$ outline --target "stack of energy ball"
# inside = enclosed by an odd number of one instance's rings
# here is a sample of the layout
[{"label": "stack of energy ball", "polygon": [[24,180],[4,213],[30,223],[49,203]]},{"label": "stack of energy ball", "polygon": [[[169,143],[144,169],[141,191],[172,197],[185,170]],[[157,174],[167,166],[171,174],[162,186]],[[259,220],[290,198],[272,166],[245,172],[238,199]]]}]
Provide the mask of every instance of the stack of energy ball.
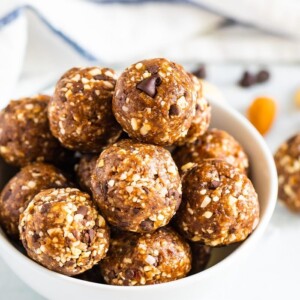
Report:
[{"label": "stack of energy ball", "polygon": [[[226,132],[216,129],[208,130],[212,108],[203,97],[199,79],[188,73],[179,65],[164,59],[149,59],[134,64],[126,69],[119,78],[112,69],[94,67],[70,69],[58,80],[53,97],[39,96],[10,102],[0,115],[0,152],[5,162],[22,168],[6,185],[0,196],[0,219],[2,227],[12,239],[20,238],[29,257],[49,269],[70,276],[80,275],[82,279],[101,281],[114,285],[146,285],[172,281],[203,270],[209,259],[211,247],[218,247],[242,241],[255,229],[259,220],[259,202],[251,181],[247,178],[248,164],[247,156],[237,141]],[[76,177],[70,169],[79,156],[80,160],[74,167]]]}]

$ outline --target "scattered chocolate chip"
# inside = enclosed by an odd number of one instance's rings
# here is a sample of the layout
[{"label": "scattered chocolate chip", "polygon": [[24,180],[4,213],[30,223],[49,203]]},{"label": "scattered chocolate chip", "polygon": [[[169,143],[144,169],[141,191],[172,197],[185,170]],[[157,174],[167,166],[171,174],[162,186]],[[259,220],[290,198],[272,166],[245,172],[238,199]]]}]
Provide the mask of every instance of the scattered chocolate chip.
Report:
[{"label": "scattered chocolate chip", "polygon": [[202,65],[197,68],[199,69],[196,69],[196,70],[191,73],[197,77],[197,78],[202,79],[206,78],[206,70],[205,65]]},{"label": "scattered chocolate chip", "polygon": [[216,180],[212,180],[208,185],[208,188],[211,189],[215,189],[219,187],[221,182]]},{"label": "scattered chocolate chip", "polygon": [[158,73],[159,67],[156,65],[152,65],[148,67],[147,66],[147,71],[152,74],[154,74]]},{"label": "scattered chocolate chip", "polygon": [[40,211],[42,214],[46,214],[49,210],[51,206],[51,204],[50,203],[46,203],[44,204],[43,204]]},{"label": "scattered chocolate chip", "polygon": [[88,211],[88,207],[86,206],[82,206],[78,207],[78,208],[76,213],[79,214],[83,215],[83,216],[87,215]]},{"label": "scattered chocolate chip", "polygon": [[107,77],[106,76],[102,74],[99,74],[92,77],[96,80],[107,80]]},{"label": "scattered chocolate chip", "polygon": [[156,74],[155,74],[151,76],[142,80],[142,81],[137,84],[136,88],[141,91],[145,93],[149,96],[153,98],[156,96],[157,90],[157,86],[159,86],[162,82],[161,78]]},{"label": "scattered chocolate chip", "polygon": [[258,83],[262,83],[268,81],[270,77],[270,73],[266,70],[261,70],[257,73],[256,78],[256,82]]},{"label": "scattered chocolate chip", "polygon": [[246,70],[243,74],[243,75],[240,81],[239,80],[239,85],[243,87],[249,87],[255,84],[256,83],[256,79],[254,75],[247,71]]},{"label": "scattered chocolate chip", "polygon": [[153,223],[154,222],[149,219],[147,219],[143,221],[140,224],[140,228],[144,231],[150,231],[152,230],[154,225]]},{"label": "scattered chocolate chip", "polygon": [[178,116],[180,113],[180,111],[177,105],[176,104],[172,104],[170,107],[169,112],[169,116]]}]

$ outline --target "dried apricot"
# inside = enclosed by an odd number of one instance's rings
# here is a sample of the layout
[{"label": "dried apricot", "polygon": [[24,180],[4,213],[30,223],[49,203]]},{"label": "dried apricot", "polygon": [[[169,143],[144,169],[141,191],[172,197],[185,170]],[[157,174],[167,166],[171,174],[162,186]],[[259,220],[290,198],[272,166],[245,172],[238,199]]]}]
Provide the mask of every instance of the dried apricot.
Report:
[{"label": "dried apricot", "polygon": [[276,103],[272,98],[266,97],[258,97],[252,102],[247,111],[247,116],[249,120],[256,128],[262,135],[265,135],[271,127],[275,118],[276,112]]}]

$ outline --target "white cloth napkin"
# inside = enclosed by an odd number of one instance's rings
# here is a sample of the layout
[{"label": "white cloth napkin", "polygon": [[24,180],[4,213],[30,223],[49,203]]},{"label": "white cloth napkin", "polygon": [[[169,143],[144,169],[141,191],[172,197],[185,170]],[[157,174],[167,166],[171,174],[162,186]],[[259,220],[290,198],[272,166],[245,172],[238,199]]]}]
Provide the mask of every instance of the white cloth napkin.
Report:
[{"label": "white cloth napkin", "polygon": [[6,103],[9,98],[23,96],[41,91],[53,84],[60,74],[71,66],[95,64],[121,68],[135,61],[148,57],[164,56],[184,64],[204,62],[226,62],[230,61],[249,62],[295,62],[300,60],[300,30],[300,2],[296,0],[228,0],[224,1],[210,0],[139,1],[131,0],[116,1],[50,0],[0,0],[0,105]]}]

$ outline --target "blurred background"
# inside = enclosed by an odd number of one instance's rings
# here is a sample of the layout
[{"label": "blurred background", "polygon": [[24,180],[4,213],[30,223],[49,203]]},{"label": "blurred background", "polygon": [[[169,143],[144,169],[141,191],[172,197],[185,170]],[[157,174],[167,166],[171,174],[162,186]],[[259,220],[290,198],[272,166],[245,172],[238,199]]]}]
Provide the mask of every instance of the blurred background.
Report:
[{"label": "blurred background", "polygon": [[[0,0],[0,105],[11,99],[43,92],[51,89],[63,72],[73,66],[99,65],[113,68],[120,71],[127,66],[141,59],[156,57],[164,57],[182,64],[190,71],[198,71],[198,75],[207,81],[206,89],[207,97],[228,103],[244,114],[255,97],[269,97],[275,101],[277,108],[276,118],[265,138],[272,152],[287,138],[299,131],[300,119],[300,67],[300,0],[175,0],[171,1],[123,0],[116,1],[100,0],[54,0],[48,1],[28,0],[24,1]],[[284,298],[297,299],[300,263],[300,218],[278,205],[265,237],[251,257],[240,266],[241,271],[230,279],[231,283],[223,290],[214,292],[217,299],[241,299],[265,298],[280,299]],[[0,262],[0,289],[4,299],[43,299],[18,280],[1,260]],[[267,78],[258,84],[253,78],[261,71],[267,72]]]}]

